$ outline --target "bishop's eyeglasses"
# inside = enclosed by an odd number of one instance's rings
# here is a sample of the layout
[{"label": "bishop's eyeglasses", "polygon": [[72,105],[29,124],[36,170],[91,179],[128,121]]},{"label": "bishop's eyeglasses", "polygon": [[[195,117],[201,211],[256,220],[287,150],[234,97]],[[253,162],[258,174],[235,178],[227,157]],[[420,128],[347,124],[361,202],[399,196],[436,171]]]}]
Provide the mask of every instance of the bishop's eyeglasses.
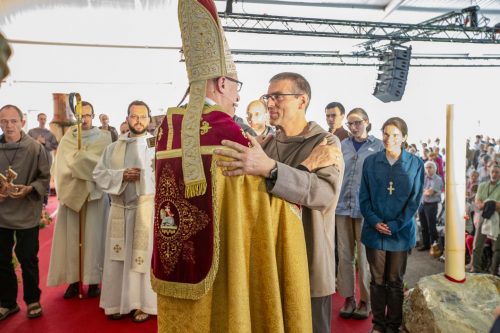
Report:
[{"label": "bishop's eyeglasses", "polygon": [[240,92],[242,88],[243,82],[237,80],[233,78],[227,76],[223,76],[228,80],[234,82],[237,84],[237,91]]}]

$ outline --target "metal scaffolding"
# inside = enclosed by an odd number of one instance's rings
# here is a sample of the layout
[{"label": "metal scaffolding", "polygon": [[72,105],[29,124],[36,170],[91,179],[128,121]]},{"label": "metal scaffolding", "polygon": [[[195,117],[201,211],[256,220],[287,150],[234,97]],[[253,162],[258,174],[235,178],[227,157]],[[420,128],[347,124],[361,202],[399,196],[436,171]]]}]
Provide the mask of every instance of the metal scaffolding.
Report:
[{"label": "metal scaffolding", "polygon": [[[489,44],[500,44],[500,28],[487,26],[489,19],[480,16],[479,6],[474,6],[450,12],[417,24],[409,24],[378,22],[339,20],[247,14],[226,12],[219,14],[223,21],[224,31],[233,32],[340,38],[362,39],[366,41],[354,46],[358,49],[351,53],[340,54],[340,52],[322,51],[250,50],[233,50],[237,63],[258,64],[360,66],[374,66],[378,64],[378,58],[394,46],[414,41]],[[419,55],[412,56],[411,66],[420,67],[500,67],[500,57],[496,55],[478,57],[467,54]]]},{"label": "metal scaffolding", "polygon": [[[260,64],[293,65],[352,66],[370,66],[375,67],[379,65],[379,55],[371,54],[358,54],[342,53],[327,51],[266,50],[251,50],[233,49],[232,52],[235,58],[235,62],[242,64]],[[463,54],[413,54],[411,58],[411,67],[500,67],[500,56],[472,56],[465,53]]]},{"label": "metal scaffolding", "polygon": [[413,41],[465,43],[500,44],[500,29],[486,26],[480,27],[473,24],[471,13],[475,7],[471,7],[459,11],[455,11],[418,24],[413,24],[324,19],[281,16],[235,13],[218,13],[222,19],[224,30],[230,32],[267,34],[274,34],[302,36],[360,39],[368,39],[366,47],[370,48],[378,41],[387,41],[401,43]]}]

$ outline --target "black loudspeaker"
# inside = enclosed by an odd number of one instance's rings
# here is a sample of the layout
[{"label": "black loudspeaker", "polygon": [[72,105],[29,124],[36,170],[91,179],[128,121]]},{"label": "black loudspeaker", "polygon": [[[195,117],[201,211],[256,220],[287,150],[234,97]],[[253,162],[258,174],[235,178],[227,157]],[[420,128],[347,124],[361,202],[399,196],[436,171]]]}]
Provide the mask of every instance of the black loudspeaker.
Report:
[{"label": "black loudspeaker", "polygon": [[391,48],[390,50],[379,57],[380,64],[378,68],[378,73],[377,80],[373,95],[383,102],[400,101],[404,93],[411,59],[411,48]]}]

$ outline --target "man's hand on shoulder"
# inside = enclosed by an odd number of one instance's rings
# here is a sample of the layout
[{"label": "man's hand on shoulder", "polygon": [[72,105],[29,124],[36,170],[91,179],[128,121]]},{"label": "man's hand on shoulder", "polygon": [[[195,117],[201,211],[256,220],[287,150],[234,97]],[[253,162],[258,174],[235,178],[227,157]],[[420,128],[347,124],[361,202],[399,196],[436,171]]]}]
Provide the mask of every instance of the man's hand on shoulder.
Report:
[{"label": "man's hand on shoulder", "polygon": [[327,167],[332,165],[336,167],[340,170],[341,167],[342,155],[341,149],[336,145],[327,145],[327,139],[325,138],[321,143],[312,150],[310,155],[300,164],[312,172],[321,168]]},{"label": "man's hand on shoulder", "polygon": [[271,171],[276,165],[276,161],[268,157],[257,140],[256,138],[249,136],[248,138],[251,143],[252,147],[246,147],[236,142],[228,140],[223,140],[221,144],[233,150],[217,149],[213,152],[216,154],[234,159],[233,161],[217,161],[217,166],[227,168],[230,170],[226,170],[222,173],[226,176],[251,175],[269,177]]}]

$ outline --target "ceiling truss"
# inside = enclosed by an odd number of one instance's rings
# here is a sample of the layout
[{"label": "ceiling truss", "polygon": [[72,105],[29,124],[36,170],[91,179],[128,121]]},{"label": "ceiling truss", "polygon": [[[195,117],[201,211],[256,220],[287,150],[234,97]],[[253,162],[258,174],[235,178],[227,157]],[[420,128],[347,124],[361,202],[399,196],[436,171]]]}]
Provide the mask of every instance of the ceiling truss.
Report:
[{"label": "ceiling truss", "polygon": [[434,19],[417,24],[392,23],[363,21],[339,20],[251,14],[237,13],[218,13],[223,21],[224,30],[228,32],[289,35],[297,36],[343,38],[358,39],[367,39],[371,41],[391,41],[401,43],[413,41],[465,43],[500,44],[500,29],[485,26],[481,27],[463,25],[468,19],[470,8],[442,15]]}]

